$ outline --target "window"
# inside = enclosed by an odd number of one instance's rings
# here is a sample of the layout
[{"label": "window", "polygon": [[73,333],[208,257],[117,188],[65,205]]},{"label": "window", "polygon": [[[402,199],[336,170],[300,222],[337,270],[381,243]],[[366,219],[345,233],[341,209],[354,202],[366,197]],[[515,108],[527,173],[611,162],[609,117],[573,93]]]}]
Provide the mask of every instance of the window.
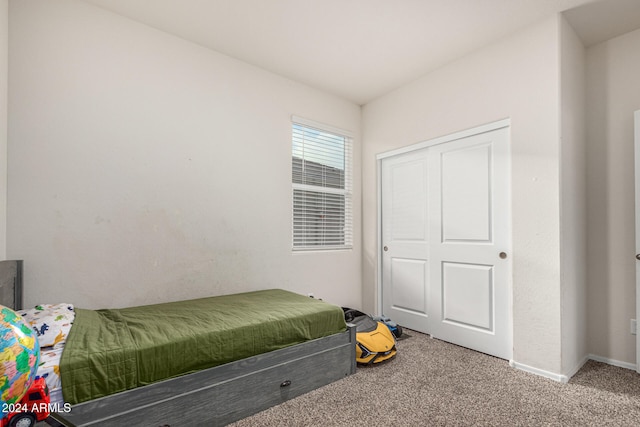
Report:
[{"label": "window", "polygon": [[352,223],[351,164],[352,140],[348,133],[294,117],[292,128],[292,175],[293,197],[293,250],[343,249],[352,247]]}]

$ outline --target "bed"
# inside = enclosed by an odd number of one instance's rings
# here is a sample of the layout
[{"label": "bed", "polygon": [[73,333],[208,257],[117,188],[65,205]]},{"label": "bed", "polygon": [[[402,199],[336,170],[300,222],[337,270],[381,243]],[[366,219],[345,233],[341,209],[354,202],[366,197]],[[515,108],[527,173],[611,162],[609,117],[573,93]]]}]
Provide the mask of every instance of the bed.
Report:
[{"label": "bed", "polygon": [[[282,290],[272,290],[147,306],[137,309],[103,310],[84,310],[76,308],[76,318],[64,346],[60,368],[65,399],[73,402],[70,408],[52,415],[46,422],[52,426],[102,426],[125,425],[148,426],[225,425],[342,378],[355,372],[355,328],[343,324],[336,330],[323,331],[316,328],[317,322],[310,319],[309,307],[333,310],[333,306]],[[0,303],[16,309],[22,309],[22,261],[2,261],[0,265]],[[102,335],[100,340],[90,339],[103,318],[107,318],[110,329],[127,325],[125,334],[133,343],[121,343],[122,335]],[[85,356],[96,353],[107,362],[108,369],[103,367],[87,377],[85,371],[100,361]],[[145,316],[162,317],[153,333],[142,321]],[[211,303],[222,309],[222,317],[209,320]],[[223,323],[217,332],[217,338],[207,337],[209,325]],[[265,310],[258,310],[246,301],[261,301]],[[282,311],[293,315],[288,320],[275,313]],[[88,351],[76,344],[92,341]],[[107,346],[110,351],[96,350],[91,345]],[[101,382],[110,383],[111,390],[104,392]],[[233,319],[234,325],[228,325],[221,319]],[[159,360],[151,357],[157,353],[162,355]],[[187,337],[176,340],[168,339],[176,336]]]}]

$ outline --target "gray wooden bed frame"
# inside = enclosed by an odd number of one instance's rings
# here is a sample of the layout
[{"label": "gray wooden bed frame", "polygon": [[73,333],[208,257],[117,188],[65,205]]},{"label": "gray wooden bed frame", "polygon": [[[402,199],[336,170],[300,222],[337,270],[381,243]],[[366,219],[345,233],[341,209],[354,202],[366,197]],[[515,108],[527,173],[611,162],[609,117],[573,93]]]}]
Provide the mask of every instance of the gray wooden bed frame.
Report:
[{"label": "gray wooden bed frame", "polygon": [[[350,375],[356,372],[355,349],[355,326],[348,325],[347,331],[241,360],[86,402],[72,406],[69,412],[52,414],[45,422],[53,427],[96,426],[115,426],[122,425],[160,427],[169,426],[174,427],[192,425],[223,426]],[[22,309],[22,261],[0,261],[0,304],[16,309]]]}]

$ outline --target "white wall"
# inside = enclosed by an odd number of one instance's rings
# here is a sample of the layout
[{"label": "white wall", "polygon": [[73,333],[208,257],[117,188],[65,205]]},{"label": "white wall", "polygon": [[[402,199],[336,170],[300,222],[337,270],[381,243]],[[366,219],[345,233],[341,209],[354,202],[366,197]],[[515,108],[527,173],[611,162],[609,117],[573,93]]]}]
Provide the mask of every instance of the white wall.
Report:
[{"label": "white wall", "polygon": [[376,308],[376,161],[376,154],[508,117],[511,118],[513,266],[514,360],[519,363],[554,373],[561,373],[560,275],[559,216],[559,137],[559,19],[555,16],[446,66],[365,106],[363,110],[363,138],[366,142],[363,152],[363,301],[368,311]]},{"label": "white wall", "polygon": [[562,16],[559,21],[561,41],[560,50],[561,107],[560,196],[560,223],[561,275],[562,291],[561,295],[562,315],[562,373],[571,376],[580,368],[588,354],[587,348],[586,275],[587,228],[586,199],[587,195],[586,184],[586,66],[585,62],[586,50],[575,32]]},{"label": "white wall", "polygon": [[635,336],[631,335],[629,328],[630,319],[635,318],[635,299],[634,182],[633,111],[640,109],[640,85],[637,80],[640,75],[640,29],[587,49],[587,90],[588,172],[587,178],[588,192],[588,345],[590,354],[635,365]]},{"label": "white wall", "polygon": [[[9,133],[8,256],[25,260],[26,305],[67,300],[85,308],[125,306],[274,287],[311,293],[337,304],[361,306],[360,196],[360,106],[275,75],[92,6],[72,0],[47,1],[23,0],[10,2],[9,61],[11,84],[9,99]],[[353,251],[295,254],[291,253],[291,114],[355,132],[354,247]]]},{"label": "white wall", "polygon": [[[311,292],[330,301],[376,311],[376,154],[510,116],[512,125],[512,168],[514,361],[551,372],[568,374],[587,352],[624,363],[635,363],[635,337],[629,334],[629,319],[635,317],[635,288],[632,112],[640,108],[639,30],[592,47],[584,51],[563,18],[553,17],[448,65],[363,107],[363,148],[360,152],[360,108],[355,105],[75,0],[0,2],[0,256],[25,259],[26,303],[67,300],[85,307],[122,306],[271,287]],[[355,212],[355,250],[346,252],[291,254],[290,125],[291,113],[355,132],[355,198]],[[587,159],[581,143],[587,138]],[[586,77],[579,74],[586,62]]]},{"label": "white wall", "polygon": [[7,177],[7,123],[8,117],[7,108],[8,86],[8,0],[0,0],[0,259],[6,259],[6,217]]}]

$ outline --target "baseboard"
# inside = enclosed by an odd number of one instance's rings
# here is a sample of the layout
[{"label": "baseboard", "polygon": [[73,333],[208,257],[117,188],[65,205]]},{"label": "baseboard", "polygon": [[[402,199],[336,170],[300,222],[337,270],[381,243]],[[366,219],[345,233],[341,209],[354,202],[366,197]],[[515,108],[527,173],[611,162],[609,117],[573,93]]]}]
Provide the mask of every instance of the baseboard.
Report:
[{"label": "baseboard", "polygon": [[571,378],[577,373],[588,360],[592,360],[614,366],[636,371],[636,365],[631,363],[616,360],[599,356],[592,354],[588,354],[568,374],[558,374],[533,367],[510,360],[509,365],[514,368],[562,383],[568,383]]},{"label": "baseboard", "polygon": [[631,363],[603,357],[592,354],[589,354],[588,357],[589,360],[593,360],[599,362],[605,363],[610,365],[623,368],[632,370],[636,371],[636,364]]},{"label": "baseboard", "polygon": [[580,370],[589,359],[589,355],[587,355],[583,357],[583,359],[573,368],[575,369],[568,371],[570,372],[566,374],[567,380],[567,382]]},{"label": "baseboard", "polygon": [[533,367],[510,360],[509,363],[511,367],[530,373],[547,378],[553,380],[557,382],[566,383],[568,382],[570,377],[566,375],[558,374]]}]

